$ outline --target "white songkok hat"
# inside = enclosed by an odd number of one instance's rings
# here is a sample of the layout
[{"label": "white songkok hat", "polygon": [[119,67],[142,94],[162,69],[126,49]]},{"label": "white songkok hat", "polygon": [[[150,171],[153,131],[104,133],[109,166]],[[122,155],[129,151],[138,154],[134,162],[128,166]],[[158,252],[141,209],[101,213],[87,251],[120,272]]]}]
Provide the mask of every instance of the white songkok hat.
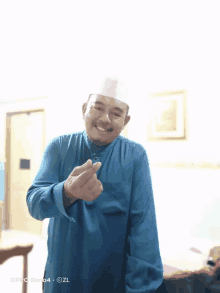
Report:
[{"label": "white songkok hat", "polygon": [[126,84],[126,83],[119,79],[114,77],[105,77],[107,78],[102,78],[101,81],[95,81],[91,87],[90,92],[90,94],[96,94],[105,96],[116,99],[127,104],[128,104],[128,88]]}]

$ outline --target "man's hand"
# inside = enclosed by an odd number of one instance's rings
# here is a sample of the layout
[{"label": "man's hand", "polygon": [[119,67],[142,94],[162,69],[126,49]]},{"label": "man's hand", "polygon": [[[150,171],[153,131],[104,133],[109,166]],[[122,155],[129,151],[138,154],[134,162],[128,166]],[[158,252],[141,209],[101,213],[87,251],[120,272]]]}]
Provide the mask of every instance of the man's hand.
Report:
[{"label": "man's hand", "polygon": [[88,160],[86,163],[81,166],[75,167],[67,179],[64,184],[64,191],[69,197],[70,198],[77,199],[81,199],[87,201],[93,201],[100,195],[103,190],[103,188],[102,184],[97,178],[96,172],[98,171],[102,163],[98,162],[93,165],[91,160]]}]

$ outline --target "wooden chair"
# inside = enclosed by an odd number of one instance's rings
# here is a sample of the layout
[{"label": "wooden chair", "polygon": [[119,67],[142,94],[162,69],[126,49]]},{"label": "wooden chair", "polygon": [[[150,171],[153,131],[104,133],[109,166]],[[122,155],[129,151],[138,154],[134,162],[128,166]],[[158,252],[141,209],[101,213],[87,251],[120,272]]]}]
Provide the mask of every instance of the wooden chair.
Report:
[{"label": "wooden chair", "polygon": [[27,293],[27,282],[24,281],[24,279],[28,277],[28,263],[27,258],[28,254],[33,248],[33,244],[29,244],[31,245],[21,246],[17,246],[10,248],[8,248],[0,249],[0,265],[10,258],[16,256],[22,256],[24,257],[23,268],[23,278],[22,289],[22,293]]}]

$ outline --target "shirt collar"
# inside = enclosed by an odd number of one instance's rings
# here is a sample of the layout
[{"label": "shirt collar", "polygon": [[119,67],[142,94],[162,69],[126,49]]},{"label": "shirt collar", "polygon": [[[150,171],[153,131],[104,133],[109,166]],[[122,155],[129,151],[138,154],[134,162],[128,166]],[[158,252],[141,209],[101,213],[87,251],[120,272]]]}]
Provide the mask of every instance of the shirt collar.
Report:
[{"label": "shirt collar", "polygon": [[93,143],[89,138],[87,134],[86,130],[83,131],[83,136],[86,144],[88,148],[89,148],[91,152],[96,153],[102,152],[108,149],[108,150],[112,148],[115,144],[118,139],[118,137],[113,141],[109,144],[101,146],[99,146]]}]

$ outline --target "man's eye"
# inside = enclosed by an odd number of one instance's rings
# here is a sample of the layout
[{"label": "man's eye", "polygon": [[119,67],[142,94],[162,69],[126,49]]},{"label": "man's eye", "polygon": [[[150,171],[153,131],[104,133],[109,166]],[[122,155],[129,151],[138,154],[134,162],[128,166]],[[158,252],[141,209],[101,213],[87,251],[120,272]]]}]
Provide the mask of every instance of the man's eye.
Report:
[{"label": "man's eye", "polygon": [[102,108],[100,107],[95,107],[96,110],[102,110]]},{"label": "man's eye", "polygon": [[117,113],[114,113],[114,115],[115,115],[119,117],[121,116]]}]

